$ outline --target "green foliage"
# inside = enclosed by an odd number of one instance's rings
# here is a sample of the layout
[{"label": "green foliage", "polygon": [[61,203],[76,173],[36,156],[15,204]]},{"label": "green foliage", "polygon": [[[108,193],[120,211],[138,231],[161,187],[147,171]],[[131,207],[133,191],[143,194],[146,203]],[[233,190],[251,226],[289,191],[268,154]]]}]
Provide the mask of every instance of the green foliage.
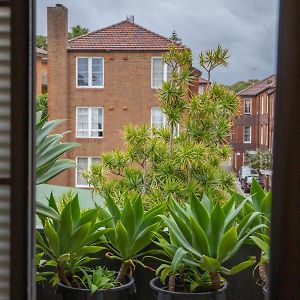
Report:
[{"label": "green foliage", "polygon": [[[237,96],[223,86],[214,84],[202,95],[195,96],[188,100],[189,86],[194,79],[191,74],[191,52],[187,49],[179,50],[175,47],[171,47],[169,52],[163,56],[164,61],[170,68],[169,80],[163,83],[162,88],[158,93],[158,97],[162,110],[166,116],[167,124],[165,129],[150,128],[145,125],[136,126],[128,125],[124,131],[126,147],[123,151],[116,151],[102,155],[100,164],[94,167],[84,175],[91,187],[105,198],[108,193],[119,205],[123,205],[124,194],[141,194],[147,210],[157,203],[167,202],[171,199],[181,202],[187,202],[192,192],[200,197],[204,192],[217,202],[221,202],[225,200],[229,191],[233,188],[234,177],[223,170],[221,163],[230,157],[230,149],[228,142],[231,126],[231,118],[238,108],[239,102]],[[174,131],[180,123],[180,133],[175,137]],[[223,55],[224,60],[227,55]]]},{"label": "green foliage", "polygon": [[67,169],[75,166],[75,164],[72,160],[64,159],[58,159],[61,155],[79,146],[79,143],[65,143],[61,142],[64,134],[48,134],[65,120],[55,120],[47,121],[47,117],[42,119],[42,113],[38,111],[36,119],[36,183],[39,184],[45,183],[62,172]]},{"label": "green foliage", "polygon": [[47,50],[47,36],[40,35],[36,35],[36,47],[46,50]]},{"label": "green foliage", "polygon": [[[220,273],[227,275],[233,275],[241,271],[255,263],[255,258],[251,257],[247,260],[238,264],[230,269],[224,268],[224,263],[234,256],[248,238],[258,230],[266,226],[262,224],[252,227],[253,218],[245,217],[238,223],[238,216],[248,199],[244,200],[240,205],[236,205],[236,193],[223,206],[218,203],[214,205],[211,200],[204,195],[201,201],[194,195],[192,196],[189,204],[185,204],[183,207],[174,201],[171,201],[169,206],[170,212],[169,216],[162,215],[161,217],[168,228],[170,236],[170,247],[183,248],[186,252],[180,256],[180,260],[189,266],[198,267],[204,272],[208,272],[211,279],[211,288],[216,291],[221,287]],[[178,251],[176,250],[174,258]]]},{"label": "green foliage", "polygon": [[272,154],[269,150],[263,151],[257,149],[255,154],[248,154],[248,156],[250,159],[250,167],[260,172],[260,170],[272,169]]},{"label": "green foliage", "polygon": [[257,79],[250,79],[247,81],[239,81],[229,86],[229,89],[235,91],[233,92],[237,93],[253,85],[254,84],[259,82],[259,80]]},{"label": "green foliage", "polygon": [[87,288],[91,290],[91,294],[93,294],[99,289],[110,289],[118,285],[118,284],[115,279],[115,272],[107,270],[105,267],[98,267],[94,270],[87,270],[81,269],[81,270],[84,275],[82,278],[78,276],[77,278],[81,281],[83,287]]},{"label": "green foliage", "polygon": [[41,118],[43,119],[47,117],[48,113],[48,94],[46,93],[43,94],[38,96],[36,102],[36,111],[38,112],[42,112],[42,114]]},{"label": "green foliage", "polygon": [[89,29],[81,26],[82,25],[77,25],[72,27],[71,26],[71,30],[68,34],[68,39],[72,39],[88,33],[89,31]]},{"label": "green foliage", "polygon": [[89,255],[100,251],[104,249],[99,243],[101,238],[111,230],[104,227],[109,220],[102,219],[98,220],[99,216],[99,208],[94,208],[82,213],[79,206],[79,201],[77,195],[67,204],[60,213],[56,205],[56,200],[52,194],[48,200],[48,204],[60,217],[60,222],[43,216],[39,216],[44,230],[44,236],[36,230],[37,247],[39,251],[43,253],[48,265],[52,265],[56,267],[57,273],[52,279],[54,285],[59,281],[68,286],[78,287],[78,282],[75,276],[83,265],[92,260]]},{"label": "green foliage", "polygon": [[170,38],[170,40],[171,40],[176,43],[179,44],[183,43],[182,42],[182,39],[178,37],[178,36],[175,30],[174,29]]},{"label": "green foliage", "polygon": [[199,56],[199,63],[201,68],[205,69],[208,75],[208,86],[210,85],[211,77],[211,73],[216,67],[221,66],[228,67],[228,61],[229,57],[228,53],[228,49],[223,49],[220,45],[215,49],[209,49],[200,53]]},{"label": "green foliage", "polygon": [[144,211],[142,200],[140,195],[134,197],[126,196],[124,201],[125,203],[123,209],[119,209],[113,199],[108,195],[105,200],[107,209],[102,209],[99,216],[103,219],[109,219],[108,226],[113,229],[105,235],[109,242],[109,248],[111,252],[107,254],[108,258],[119,260],[122,264],[116,280],[121,283],[126,275],[133,271],[135,262],[143,265],[139,258],[145,254],[141,252],[149,245],[160,226],[161,221],[158,215],[164,213],[164,205],[160,204],[145,212]]}]

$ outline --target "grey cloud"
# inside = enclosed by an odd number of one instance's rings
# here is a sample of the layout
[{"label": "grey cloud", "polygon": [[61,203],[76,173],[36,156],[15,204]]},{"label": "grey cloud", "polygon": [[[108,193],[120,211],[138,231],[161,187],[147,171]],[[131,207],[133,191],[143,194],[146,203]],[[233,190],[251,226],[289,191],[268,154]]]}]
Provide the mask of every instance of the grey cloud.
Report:
[{"label": "grey cloud", "polygon": [[223,68],[214,73],[213,79],[226,84],[248,79],[253,76],[252,68],[257,68],[255,75],[258,78],[263,78],[275,72],[278,0],[157,0],[91,0],[81,1],[77,0],[45,1],[39,0],[37,4],[37,33],[46,34],[46,6],[54,6],[57,2],[64,4],[69,10],[69,27],[79,24],[94,30],[111,25],[125,19],[126,15],[134,14],[136,23],[168,37],[174,29],[182,39],[184,43],[193,50],[194,66],[198,66],[198,54],[205,49],[215,47],[219,44],[229,49],[230,55],[230,66],[227,71]]}]

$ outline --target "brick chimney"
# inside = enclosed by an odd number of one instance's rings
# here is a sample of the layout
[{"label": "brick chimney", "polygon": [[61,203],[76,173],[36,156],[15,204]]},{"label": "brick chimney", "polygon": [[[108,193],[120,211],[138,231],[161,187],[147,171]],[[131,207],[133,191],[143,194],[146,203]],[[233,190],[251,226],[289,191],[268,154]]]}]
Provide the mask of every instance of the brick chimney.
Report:
[{"label": "brick chimney", "polygon": [[[50,119],[69,119],[68,110],[68,66],[67,53],[68,31],[68,12],[67,8],[60,4],[56,4],[56,7],[47,7],[48,44],[47,48],[48,54],[48,112],[50,115]],[[57,130],[59,132],[68,131],[68,123],[67,121],[61,124]],[[66,134],[65,139],[68,138]]]}]

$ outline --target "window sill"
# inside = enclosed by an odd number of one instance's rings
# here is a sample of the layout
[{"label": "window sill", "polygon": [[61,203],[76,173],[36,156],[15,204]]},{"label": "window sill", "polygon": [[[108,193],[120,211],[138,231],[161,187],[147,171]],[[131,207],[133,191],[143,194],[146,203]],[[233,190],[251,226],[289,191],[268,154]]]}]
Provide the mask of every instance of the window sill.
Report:
[{"label": "window sill", "polygon": [[97,139],[95,140],[99,139],[103,139],[105,137],[80,137],[76,136],[76,139]]},{"label": "window sill", "polygon": [[76,89],[104,89],[104,86],[76,86]]}]

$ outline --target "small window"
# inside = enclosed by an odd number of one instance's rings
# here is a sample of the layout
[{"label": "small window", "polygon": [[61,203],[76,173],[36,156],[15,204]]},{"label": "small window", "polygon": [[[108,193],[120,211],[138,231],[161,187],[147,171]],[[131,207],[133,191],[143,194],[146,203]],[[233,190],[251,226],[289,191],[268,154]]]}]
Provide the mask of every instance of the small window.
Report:
[{"label": "small window", "polygon": [[77,107],[76,110],[76,137],[79,138],[103,138],[103,108],[101,107]]},{"label": "small window", "polygon": [[170,65],[163,63],[163,59],[160,57],[153,57],[151,61],[151,87],[154,88],[161,88],[162,86],[162,82],[165,81],[169,80],[171,77],[172,68]]},{"label": "small window", "polygon": [[251,115],[252,111],[252,99],[250,98],[245,98],[244,101],[244,114],[247,115]]},{"label": "small window", "polygon": [[251,143],[251,126],[244,126],[243,138],[243,142],[246,143]]},{"label": "small window", "polygon": [[79,88],[103,88],[104,86],[104,59],[99,57],[77,57],[77,62],[76,66],[77,66],[76,86]]},{"label": "small window", "polygon": [[[151,110],[151,127],[154,128],[160,129],[163,128],[167,128],[169,127],[166,116],[159,107],[153,107]],[[173,135],[176,136],[180,135],[179,134],[179,124],[176,125],[173,131]]]},{"label": "small window", "polygon": [[86,171],[90,170],[92,165],[95,164],[99,163],[99,161],[100,161],[98,157],[76,157],[76,187],[88,187],[88,184],[84,177],[82,175],[83,172]]},{"label": "small window", "polygon": [[198,94],[201,95],[203,94],[204,90],[202,85],[199,85],[198,88]]},{"label": "small window", "polygon": [[264,98],[265,97],[261,96],[261,114],[264,114]]}]

